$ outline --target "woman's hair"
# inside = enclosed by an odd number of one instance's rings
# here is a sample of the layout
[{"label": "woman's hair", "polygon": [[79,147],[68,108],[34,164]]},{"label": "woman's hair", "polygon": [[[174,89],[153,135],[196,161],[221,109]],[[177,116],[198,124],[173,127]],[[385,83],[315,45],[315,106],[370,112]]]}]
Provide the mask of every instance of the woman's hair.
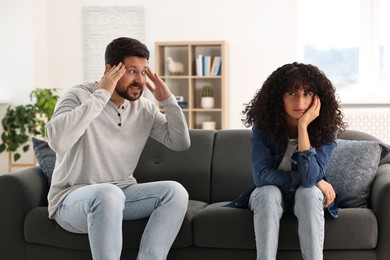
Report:
[{"label": "woman's hair", "polygon": [[285,109],[283,103],[283,96],[286,92],[302,88],[306,91],[312,92],[319,97],[321,104],[320,113],[318,117],[309,124],[308,131],[312,146],[316,147],[321,145],[325,141],[334,141],[335,133],[344,131],[346,126],[343,120],[343,115],[339,107],[339,103],[336,97],[335,88],[323,72],[319,70],[316,66],[294,62],[294,63],[284,65],[276,70],[267,78],[262,87],[255,95],[253,99],[246,106],[243,113],[246,117],[242,120],[244,125],[248,127],[254,125],[279,137],[284,138],[288,137]]},{"label": "woman's hair", "polygon": [[124,37],[119,38],[115,39],[106,47],[105,56],[105,64],[108,64],[112,66],[116,65],[120,62],[123,62],[126,57],[137,57],[149,59],[149,51],[145,45],[139,41],[135,39]]}]

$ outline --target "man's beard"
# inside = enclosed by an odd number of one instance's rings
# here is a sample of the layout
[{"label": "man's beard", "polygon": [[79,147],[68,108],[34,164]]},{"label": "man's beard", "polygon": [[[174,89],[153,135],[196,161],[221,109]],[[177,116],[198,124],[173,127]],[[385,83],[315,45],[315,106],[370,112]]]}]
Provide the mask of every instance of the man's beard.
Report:
[{"label": "man's beard", "polygon": [[[116,88],[115,90],[119,96],[130,101],[135,101],[139,99],[142,95],[143,91],[143,86],[138,84],[132,84],[125,88],[125,90],[123,90],[117,87]],[[130,87],[131,88],[134,87],[138,87],[139,89],[139,94],[138,94],[135,96],[131,94],[130,95],[128,91]]]}]

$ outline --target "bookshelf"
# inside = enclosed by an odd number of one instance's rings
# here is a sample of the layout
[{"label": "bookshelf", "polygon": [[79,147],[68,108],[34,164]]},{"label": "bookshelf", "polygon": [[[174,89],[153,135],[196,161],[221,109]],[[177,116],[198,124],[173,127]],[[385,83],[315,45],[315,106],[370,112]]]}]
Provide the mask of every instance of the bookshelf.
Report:
[{"label": "bookshelf", "polygon": [[[188,122],[189,128],[194,129],[208,128],[215,125],[215,129],[226,129],[228,123],[227,118],[227,99],[228,95],[227,90],[226,70],[227,66],[226,55],[226,44],[222,41],[209,41],[205,42],[156,42],[155,47],[156,55],[156,70],[160,76],[167,84],[173,94],[180,100],[186,102],[182,108]],[[213,106],[202,107],[202,91],[204,87],[211,87],[214,99]],[[214,57],[220,57],[220,66],[218,71],[212,71],[214,60],[218,59]],[[207,60],[211,60],[208,64],[208,70],[204,74],[204,70]],[[199,57],[202,57],[202,67],[196,65],[199,61]],[[202,69],[202,73],[198,70]]]}]

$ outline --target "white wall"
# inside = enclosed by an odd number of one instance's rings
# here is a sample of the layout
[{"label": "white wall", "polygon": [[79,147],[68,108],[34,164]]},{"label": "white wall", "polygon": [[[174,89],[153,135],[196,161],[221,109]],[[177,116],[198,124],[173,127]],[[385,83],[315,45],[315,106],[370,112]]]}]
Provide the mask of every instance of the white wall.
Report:
[{"label": "white wall", "polygon": [[286,0],[248,0],[244,2],[228,0],[201,0],[193,1],[171,0],[160,1],[156,0],[115,0],[111,1],[99,0],[36,0],[34,5],[40,4],[42,8],[34,10],[40,17],[46,17],[46,23],[42,22],[42,18],[36,24],[36,41],[45,46],[36,50],[36,54],[39,59],[36,65],[47,70],[35,75],[37,86],[67,88],[83,81],[82,22],[82,6],[119,6],[124,5],[143,6],[145,10],[146,23],[145,30],[145,42],[151,50],[151,65],[154,66],[154,42],[159,41],[195,41],[222,40],[226,41],[228,46],[229,72],[228,81],[230,89],[229,107],[230,123],[230,128],[242,128],[240,112],[243,108],[243,104],[249,101],[255,93],[256,89],[260,87],[266,76],[279,66],[295,59],[297,45],[296,41],[296,1]]},{"label": "white wall", "polygon": [[[244,2],[229,0],[201,0],[193,1],[171,0],[56,0],[5,0],[0,2],[0,115],[4,114],[6,107],[10,104],[15,105],[29,102],[29,94],[35,87],[65,89],[83,82],[83,56],[82,7],[87,6],[142,6],[145,11],[145,41],[151,52],[150,64],[154,67],[154,42],[159,41],[226,41],[228,49],[229,116],[229,128],[243,128],[240,120],[243,104],[249,101],[265,79],[277,67],[296,58],[296,0],[248,0]],[[7,156],[3,152],[0,156],[0,172],[6,172],[8,168]],[[0,134],[2,129],[0,124]]]},{"label": "white wall", "polygon": [[[29,102],[28,95],[34,87],[65,89],[83,82],[83,56],[82,7],[87,6],[142,6],[145,11],[145,41],[151,52],[150,64],[154,67],[154,43],[158,41],[226,41],[228,48],[229,128],[243,128],[241,121],[241,113],[245,104],[250,100],[269,74],[278,67],[297,58],[297,0],[248,0],[244,1],[222,0],[198,0],[194,1],[172,0],[50,0],[5,0],[0,2],[0,104],[5,100],[10,100],[12,104]],[[6,164],[2,158],[4,154],[0,154],[0,172],[5,172]],[[6,106],[3,103],[0,107],[0,116]]]},{"label": "white wall", "polygon": [[[159,41],[226,41],[228,48],[229,116],[229,128],[244,128],[240,121],[243,104],[248,102],[268,75],[280,65],[295,60],[297,44],[296,0],[249,0],[242,2],[230,0],[201,0],[193,1],[171,0],[56,0],[6,0],[0,2],[0,104],[9,101],[14,105],[29,102],[29,94],[35,87],[65,89],[83,82],[83,58],[82,7],[87,6],[142,6],[145,11],[145,41],[151,52],[150,64],[154,67],[154,42]],[[0,172],[6,172],[7,164],[0,153]],[[0,115],[8,104],[1,104]]]},{"label": "white wall", "polygon": [[[24,103],[29,101],[28,93],[35,87],[34,80],[34,68],[33,22],[33,3],[29,0],[18,0],[16,1],[0,1],[0,121],[3,117],[6,109],[10,103]],[[8,154],[2,153],[0,156],[0,173],[8,171]],[[0,123],[0,135],[3,130]]]},{"label": "white wall", "polygon": [[33,5],[31,0],[18,0],[16,1],[1,1],[0,4],[0,101],[11,100],[17,103],[28,102],[29,98],[28,95],[22,95],[23,92],[29,93],[34,87],[34,69],[33,64],[34,60],[33,41]]},{"label": "white wall", "polygon": [[67,88],[83,81],[82,22],[82,6],[110,6],[132,5],[144,7],[146,16],[145,41],[151,51],[151,65],[154,66],[154,41],[168,41],[223,40],[227,42],[228,52],[230,97],[229,102],[230,128],[242,128],[240,112],[244,103],[248,102],[267,76],[278,66],[295,59],[296,49],[296,1],[286,0],[247,0],[245,4],[230,0],[202,0],[192,1],[170,0],[161,1],[155,0],[115,0],[111,1],[99,0],[20,0],[16,1],[1,1],[0,6],[0,56],[0,84],[1,90],[0,98],[8,98],[14,104],[28,102],[28,94],[35,87]]}]

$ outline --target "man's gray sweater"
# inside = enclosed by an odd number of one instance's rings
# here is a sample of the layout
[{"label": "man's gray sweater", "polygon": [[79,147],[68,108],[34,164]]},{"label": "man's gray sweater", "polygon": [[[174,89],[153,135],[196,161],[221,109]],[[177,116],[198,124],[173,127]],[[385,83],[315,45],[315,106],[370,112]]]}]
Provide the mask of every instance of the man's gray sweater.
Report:
[{"label": "man's gray sweater", "polygon": [[170,149],[179,151],[189,149],[190,141],[187,124],[184,115],[173,94],[161,103],[166,114],[162,114],[153,102],[143,97],[134,102],[126,100],[119,108],[110,100],[111,94],[102,88],[93,92],[93,84],[75,86],[62,95],[57,104],[54,115],[47,125],[46,129],[49,145],[56,153],[56,162],[53,174],[52,181],[48,196],[49,206],[49,217],[51,218],[62,201],[70,192],[82,186],[98,183],[112,183],[122,188],[132,184],[136,183],[133,173],[146,142],[149,136],[164,144]]}]

